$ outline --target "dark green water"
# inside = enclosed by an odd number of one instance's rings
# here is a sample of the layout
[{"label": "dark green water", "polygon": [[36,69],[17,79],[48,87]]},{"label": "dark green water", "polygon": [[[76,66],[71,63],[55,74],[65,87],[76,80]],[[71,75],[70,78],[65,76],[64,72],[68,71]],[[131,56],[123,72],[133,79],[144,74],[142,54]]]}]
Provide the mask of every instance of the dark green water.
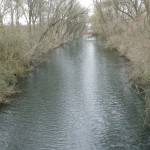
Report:
[{"label": "dark green water", "polygon": [[104,50],[100,42],[93,40],[82,40],[67,46],[54,50],[45,58],[48,59],[32,72],[22,81],[21,86],[22,92],[15,96],[16,102],[10,105],[0,108],[0,150],[150,150],[150,131],[143,128],[142,123],[143,122],[142,115],[144,109],[142,101],[137,94],[133,92],[128,83],[128,74],[126,70],[127,63],[114,52]]}]

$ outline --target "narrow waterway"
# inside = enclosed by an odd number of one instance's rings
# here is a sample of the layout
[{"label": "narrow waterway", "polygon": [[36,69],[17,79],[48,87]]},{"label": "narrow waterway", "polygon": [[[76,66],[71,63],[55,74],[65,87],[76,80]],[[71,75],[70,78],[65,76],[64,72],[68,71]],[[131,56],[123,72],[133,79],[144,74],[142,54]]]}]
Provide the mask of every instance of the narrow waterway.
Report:
[{"label": "narrow waterway", "polygon": [[16,94],[14,103],[0,108],[0,150],[150,150],[150,131],[143,128],[143,118],[144,106],[142,101],[138,95],[131,89],[128,82],[127,63],[124,59],[119,57],[115,52],[105,50],[100,42],[93,39],[89,40],[84,39],[67,46],[54,50],[46,57],[44,62],[32,72],[30,72],[21,84],[22,93]]}]

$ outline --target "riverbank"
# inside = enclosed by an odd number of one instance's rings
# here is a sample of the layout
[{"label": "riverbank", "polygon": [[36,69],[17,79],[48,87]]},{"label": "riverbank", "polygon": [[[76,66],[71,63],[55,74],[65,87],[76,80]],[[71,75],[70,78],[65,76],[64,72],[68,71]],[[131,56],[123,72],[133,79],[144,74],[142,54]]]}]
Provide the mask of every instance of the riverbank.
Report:
[{"label": "riverbank", "polygon": [[91,28],[95,34],[100,35],[106,42],[106,48],[110,49],[114,49],[118,51],[120,55],[127,58],[131,63],[131,67],[129,71],[131,75],[130,82],[133,87],[137,90],[138,94],[142,95],[146,105],[146,109],[145,113],[147,120],[144,122],[150,122],[150,85],[150,38],[149,34],[150,28],[149,20],[150,22],[149,12],[147,9],[150,3],[146,1],[139,1],[139,5],[135,2],[127,1],[122,3],[114,1],[109,2],[105,0],[101,2],[95,1],[95,10],[94,15],[90,17],[91,24]]},{"label": "riverbank", "polygon": [[125,57],[131,62],[132,66],[131,78],[134,83],[140,86],[140,88],[145,89],[149,88],[150,84],[150,54],[149,50],[150,48],[149,39],[144,38],[142,35],[143,34],[136,34],[133,36],[134,33],[132,32],[127,32],[129,33],[124,33],[120,35],[114,35],[107,39],[106,43],[106,47],[108,48],[117,50],[119,52],[120,56],[124,56]]},{"label": "riverbank", "polygon": [[144,123],[149,125],[150,119],[149,120],[150,112],[150,53],[149,49],[150,49],[149,39],[146,38],[142,33],[138,32],[139,28],[137,30],[125,32],[121,34],[117,35],[118,34],[110,36],[105,42],[105,45],[107,49],[110,49],[115,50],[119,52],[120,56],[122,56],[129,60],[131,65],[130,72],[130,79],[129,81],[131,85],[136,91],[143,99],[145,102],[146,109],[145,112],[145,121]]},{"label": "riverbank", "polygon": [[35,66],[42,61],[42,56],[49,52],[49,51],[61,46],[69,42],[74,39],[69,38],[63,39],[63,40],[59,38],[53,37],[53,39],[47,39],[37,47],[34,50],[30,49],[29,44],[24,36],[23,37],[24,33],[22,32],[14,31],[16,32],[11,32],[7,30],[4,29],[0,31],[4,34],[0,38],[0,46],[1,50],[0,59],[0,103],[3,104],[7,104],[11,102],[11,95],[15,94],[18,91],[17,86],[18,82],[18,78],[21,78],[25,76],[28,71],[32,71],[34,67]]}]

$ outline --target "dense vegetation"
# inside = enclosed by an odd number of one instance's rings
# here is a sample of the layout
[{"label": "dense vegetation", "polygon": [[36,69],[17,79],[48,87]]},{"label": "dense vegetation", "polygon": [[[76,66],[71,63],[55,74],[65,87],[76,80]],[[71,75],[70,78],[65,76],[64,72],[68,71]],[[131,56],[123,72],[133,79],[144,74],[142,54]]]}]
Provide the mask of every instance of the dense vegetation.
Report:
[{"label": "dense vegetation", "polygon": [[149,120],[150,110],[150,1],[148,0],[94,0],[94,14],[91,18],[91,22],[94,33],[99,35],[104,38],[107,42],[106,43],[107,47],[118,50],[120,54],[127,57],[132,63],[132,77],[131,77],[135,84],[136,84],[144,89],[147,109],[146,110],[146,116],[148,116],[146,122],[150,121]]},{"label": "dense vegetation", "polygon": [[14,88],[17,80],[16,77],[23,76],[26,71],[30,68],[33,63],[41,54],[46,52],[50,49],[54,48],[70,41],[76,38],[80,37],[84,30],[86,25],[87,15],[87,10],[81,7],[79,3],[75,0],[0,0],[0,102],[6,102],[5,97],[10,94],[15,92]]}]

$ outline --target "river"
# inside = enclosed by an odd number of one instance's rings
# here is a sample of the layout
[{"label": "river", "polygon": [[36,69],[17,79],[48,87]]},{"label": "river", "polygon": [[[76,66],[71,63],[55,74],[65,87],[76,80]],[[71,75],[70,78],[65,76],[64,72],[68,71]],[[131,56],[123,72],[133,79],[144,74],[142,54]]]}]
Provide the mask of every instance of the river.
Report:
[{"label": "river", "polygon": [[20,87],[23,92],[16,94],[14,103],[0,108],[0,150],[150,150],[150,130],[143,128],[143,118],[144,106],[143,102],[140,98],[131,88],[128,83],[129,75],[127,69],[128,63],[115,52],[104,49],[102,43],[94,39],[82,39],[69,45],[53,50],[44,58],[44,62],[34,69],[34,71],[28,73],[27,77],[22,80]]}]

